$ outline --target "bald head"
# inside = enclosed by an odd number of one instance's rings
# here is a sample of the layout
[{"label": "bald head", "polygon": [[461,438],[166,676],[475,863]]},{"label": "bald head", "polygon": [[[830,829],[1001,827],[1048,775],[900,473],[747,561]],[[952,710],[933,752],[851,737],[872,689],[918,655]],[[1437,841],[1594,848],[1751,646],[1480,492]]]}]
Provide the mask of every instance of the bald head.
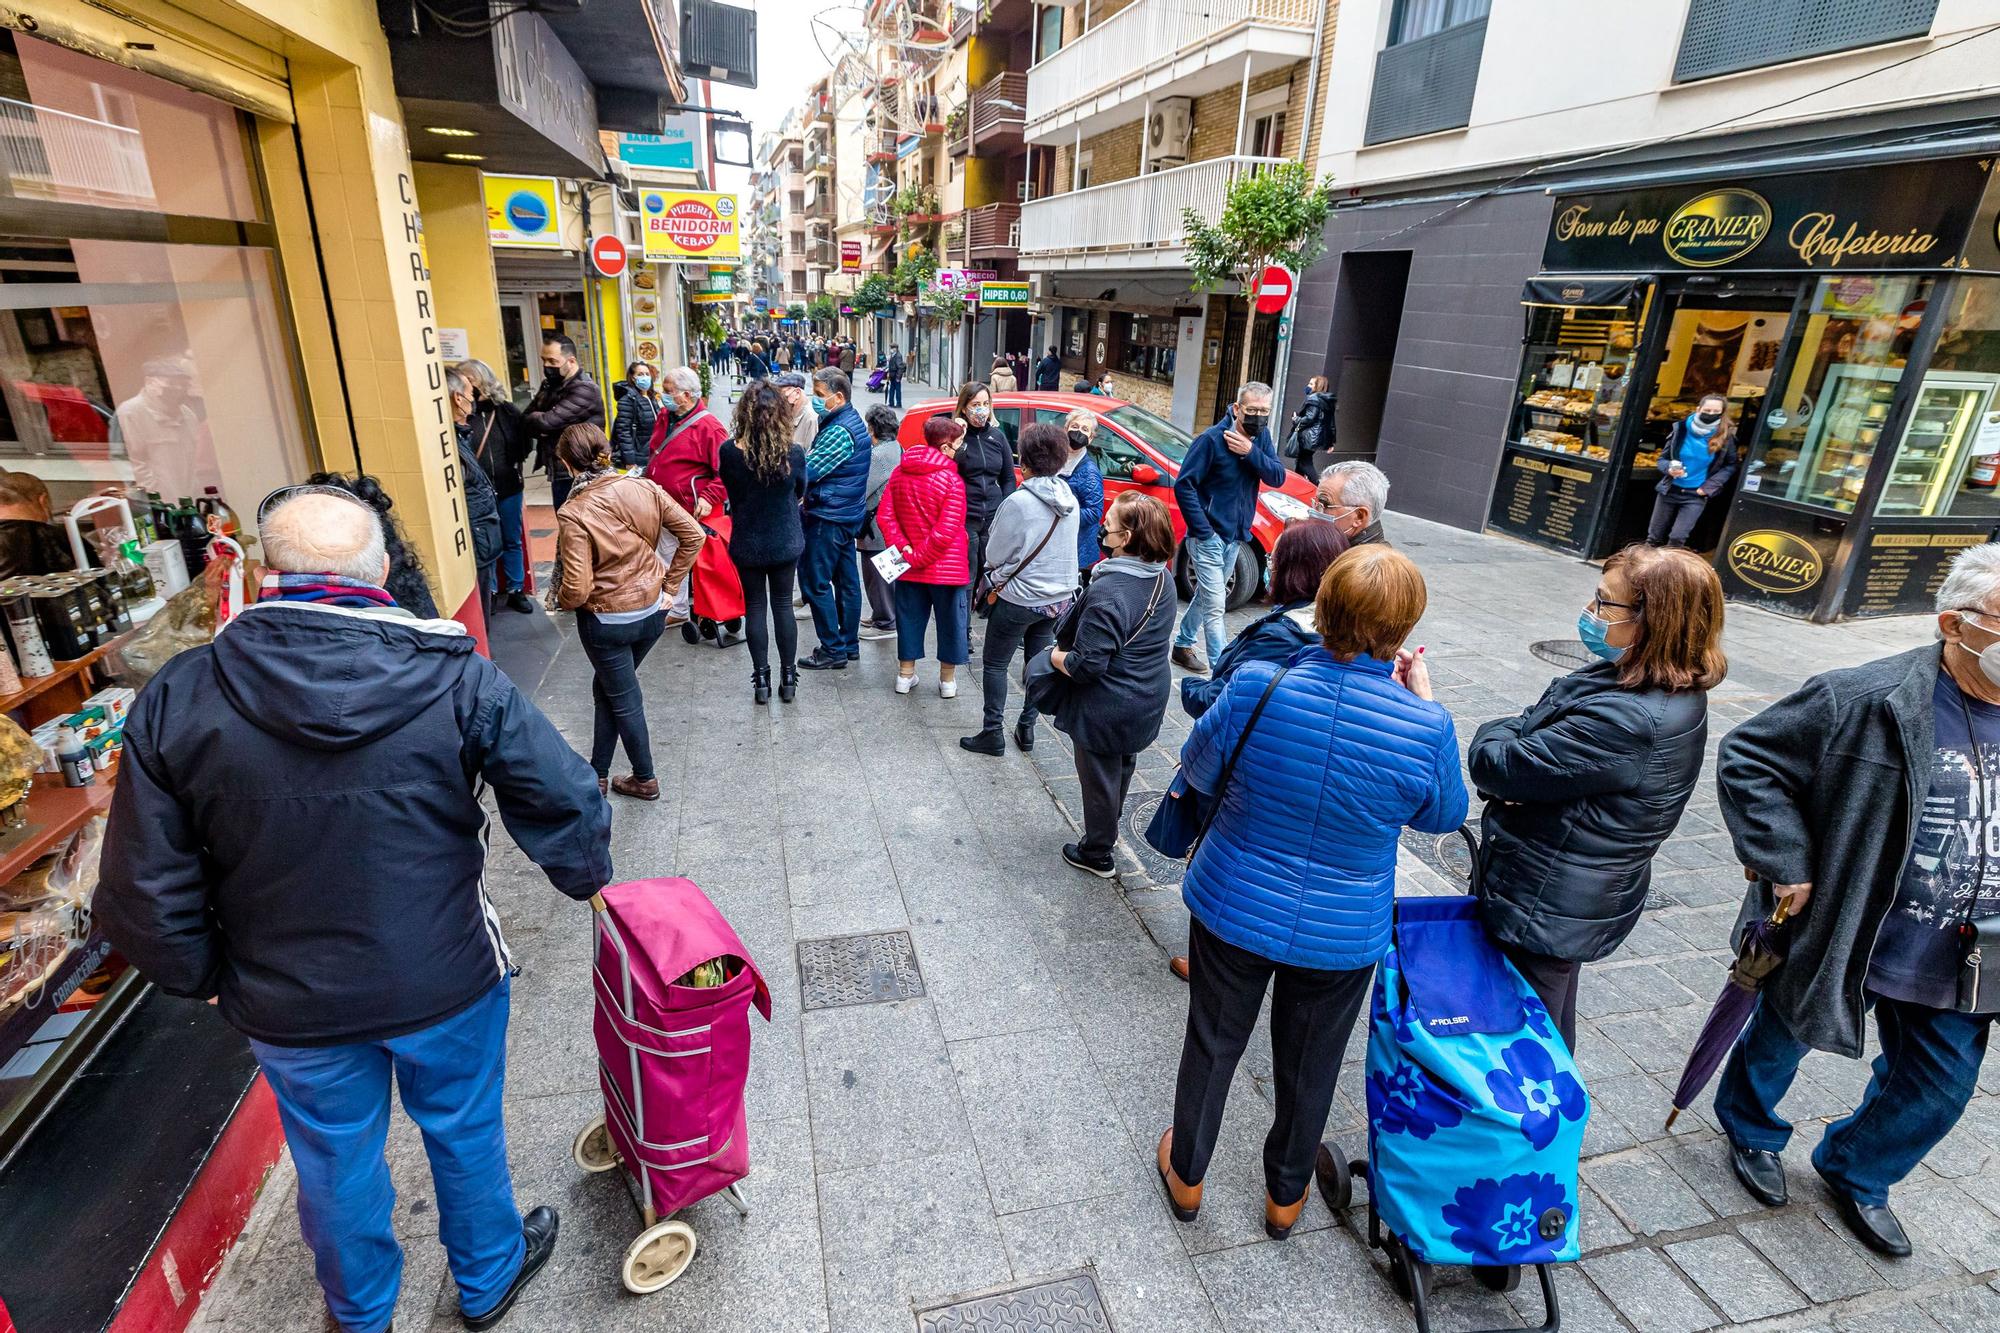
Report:
[{"label": "bald head", "polygon": [[380,517],[361,501],[328,494],[304,494],[284,501],[265,515],[260,525],[265,565],[285,573],[330,573],[378,585],[386,579],[389,564]]}]

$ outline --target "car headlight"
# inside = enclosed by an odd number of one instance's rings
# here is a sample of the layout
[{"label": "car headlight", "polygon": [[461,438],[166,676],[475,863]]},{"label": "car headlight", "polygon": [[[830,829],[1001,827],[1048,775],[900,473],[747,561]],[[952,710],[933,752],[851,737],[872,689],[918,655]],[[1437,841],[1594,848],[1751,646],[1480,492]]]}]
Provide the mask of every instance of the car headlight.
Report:
[{"label": "car headlight", "polygon": [[1261,503],[1270,514],[1281,522],[1288,523],[1303,520],[1310,517],[1312,511],[1309,505],[1295,497],[1281,491],[1271,491],[1261,495]]}]

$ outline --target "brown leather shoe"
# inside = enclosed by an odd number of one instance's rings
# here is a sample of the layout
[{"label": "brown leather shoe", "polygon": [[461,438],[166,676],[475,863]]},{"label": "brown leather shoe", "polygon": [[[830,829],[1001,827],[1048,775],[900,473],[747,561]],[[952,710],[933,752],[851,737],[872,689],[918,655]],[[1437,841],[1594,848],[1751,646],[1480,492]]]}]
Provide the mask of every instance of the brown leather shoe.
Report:
[{"label": "brown leather shoe", "polygon": [[1171,654],[1172,664],[1196,675],[1208,675],[1209,668],[1196,654],[1192,647],[1173,647]]},{"label": "brown leather shoe", "polygon": [[1170,1127],[1160,1138],[1157,1151],[1157,1168],[1173,1214],[1182,1223],[1195,1221],[1201,1203],[1203,1188],[1200,1184],[1189,1186],[1180,1181],[1171,1164],[1171,1145],[1172,1131]]},{"label": "brown leather shoe", "polygon": [[654,801],[659,798],[660,790],[657,779],[640,780],[630,775],[625,775],[611,779],[609,785],[612,792],[622,795],[648,801]]},{"label": "brown leather shoe", "polygon": [[1187,955],[1176,955],[1169,958],[1169,964],[1170,972],[1184,982],[1188,982],[1190,978],[1190,961]]},{"label": "brown leather shoe", "polygon": [[1281,1206],[1276,1204],[1267,1192],[1265,1207],[1265,1228],[1268,1235],[1275,1240],[1286,1240],[1300,1217],[1310,1190],[1309,1184],[1294,1204]]}]

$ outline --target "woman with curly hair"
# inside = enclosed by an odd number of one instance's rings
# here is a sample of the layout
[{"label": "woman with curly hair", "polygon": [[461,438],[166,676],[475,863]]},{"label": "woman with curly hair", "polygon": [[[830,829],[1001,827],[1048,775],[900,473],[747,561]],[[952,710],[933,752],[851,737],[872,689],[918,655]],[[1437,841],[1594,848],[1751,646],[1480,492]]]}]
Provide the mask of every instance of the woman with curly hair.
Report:
[{"label": "woman with curly hair", "polygon": [[351,493],[375,510],[378,514],[391,566],[384,585],[398,606],[423,619],[440,618],[421,560],[411,546],[393,512],[394,502],[376,478],[366,473],[351,477],[341,473],[319,472],[308,477],[308,484],[332,486]]},{"label": "woman with curly hair", "polygon": [[779,696],[784,703],[794,701],[797,685],[797,622],[791,611],[797,563],[805,543],[799,508],[806,488],[805,451],[792,441],[790,412],[779,389],[764,378],[750,384],[737,403],[731,439],[720,446],[720,470],[733,522],[730,550],[743,585],[746,612],[745,625],[753,667],[753,699],[758,704],[767,704],[771,689],[769,638],[775,626],[781,670]]}]

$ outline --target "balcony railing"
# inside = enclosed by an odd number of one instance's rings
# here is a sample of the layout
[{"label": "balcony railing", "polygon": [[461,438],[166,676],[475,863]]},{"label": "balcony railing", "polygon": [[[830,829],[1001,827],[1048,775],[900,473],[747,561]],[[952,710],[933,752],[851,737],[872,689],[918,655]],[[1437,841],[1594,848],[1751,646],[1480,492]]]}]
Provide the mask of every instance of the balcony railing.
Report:
[{"label": "balcony railing", "polygon": [[973,257],[1003,257],[1012,255],[1019,249],[1021,205],[1013,203],[996,203],[967,211],[962,218],[965,233],[964,242],[968,254]]},{"label": "balcony railing", "polygon": [[1028,96],[1028,78],[1025,72],[1009,71],[997,76],[971,94],[962,118],[962,142],[967,150],[976,153],[990,149],[1015,147],[1020,145]]},{"label": "balcony railing", "polygon": [[139,131],[114,124],[0,97],[0,144],[8,177],[24,195],[66,200],[84,196],[106,197],[119,200],[151,202],[156,198]]},{"label": "balcony railing", "polygon": [[1387,47],[1378,54],[1363,142],[1370,145],[1467,126],[1482,57],[1487,21],[1482,17],[1406,43]]},{"label": "balcony railing", "polygon": [[1309,35],[1324,0],[1209,0],[1199,5],[1177,0],[1138,0],[1030,68],[1026,117],[1030,125],[1112,86],[1137,78],[1185,53],[1196,55],[1235,28],[1253,26],[1297,29]]},{"label": "balcony railing", "polygon": [[1679,83],[1861,47],[1926,35],[1936,18],[1937,0],[1692,0],[1672,78]]},{"label": "balcony railing", "polygon": [[1184,242],[1182,210],[1189,207],[1210,218],[1219,217],[1230,182],[1240,175],[1259,172],[1289,159],[1234,156],[1206,160],[1143,176],[1031,201],[1020,207],[1020,250],[1024,263],[1029,256],[1176,249]]}]

